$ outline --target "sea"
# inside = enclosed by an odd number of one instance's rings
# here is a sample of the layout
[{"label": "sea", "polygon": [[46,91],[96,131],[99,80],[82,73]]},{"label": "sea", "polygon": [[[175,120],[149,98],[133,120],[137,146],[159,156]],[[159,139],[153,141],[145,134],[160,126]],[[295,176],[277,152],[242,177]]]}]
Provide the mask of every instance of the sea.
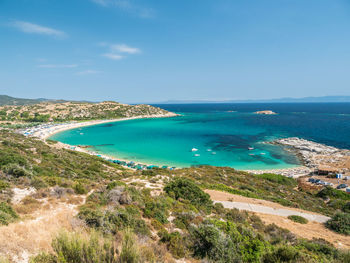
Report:
[{"label": "sea", "polygon": [[[70,130],[55,134],[50,139],[73,145],[81,145],[90,146],[90,150],[111,156],[116,159],[130,160],[137,163],[183,167],[202,165],[225,166],[246,170],[282,169],[295,167],[300,165],[300,160],[293,154],[282,147],[267,143],[280,138],[297,137],[341,148],[350,149],[350,103],[245,103],[227,104],[222,103],[218,104],[174,104],[154,105],[181,115],[177,117],[129,120],[84,127]],[[276,115],[259,115],[254,112],[263,110],[271,110],[277,113]]]}]

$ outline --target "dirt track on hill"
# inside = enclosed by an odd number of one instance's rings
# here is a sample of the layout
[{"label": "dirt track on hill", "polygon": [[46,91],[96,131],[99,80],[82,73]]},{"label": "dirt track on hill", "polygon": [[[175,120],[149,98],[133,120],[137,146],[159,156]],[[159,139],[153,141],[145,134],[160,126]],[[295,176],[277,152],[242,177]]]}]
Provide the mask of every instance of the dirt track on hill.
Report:
[{"label": "dirt track on hill", "polygon": [[[328,241],[338,248],[343,248],[350,249],[350,236],[345,236],[334,232],[326,228],[323,224],[318,222],[310,221],[306,224],[302,224],[291,221],[287,217],[274,214],[259,213],[255,212],[262,220],[265,224],[271,224],[273,223],[280,227],[287,229],[296,235],[301,238],[311,239],[316,238],[320,238],[324,239]],[[245,197],[214,190],[205,190],[206,193],[208,193],[213,201],[229,202],[236,203],[251,204],[250,208],[255,206],[253,205],[258,205],[267,207],[271,209],[272,208],[278,211],[278,209],[286,209],[292,211],[299,212],[303,212],[307,213],[311,215],[318,215],[318,214],[300,209],[294,208],[285,207],[279,204],[268,201]]]}]

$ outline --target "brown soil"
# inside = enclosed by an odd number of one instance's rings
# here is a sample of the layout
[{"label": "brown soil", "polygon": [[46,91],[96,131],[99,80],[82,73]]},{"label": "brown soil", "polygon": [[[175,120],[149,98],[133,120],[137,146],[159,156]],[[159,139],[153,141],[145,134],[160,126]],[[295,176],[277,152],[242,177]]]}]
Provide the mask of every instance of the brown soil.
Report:
[{"label": "brown soil", "polygon": [[212,200],[217,201],[225,201],[240,202],[252,204],[261,205],[277,209],[285,209],[312,214],[318,214],[316,213],[296,208],[283,206],[277,203],[276,203],[269,201],[258,199],[250,198],[238,195],[236,195],[228,193],[215,190],[205,190],[205,192],[209,194]]},{"label": "brown soil", "polygon": [[326,240],[331,243],[335,246],[339,248],[343,248],[350,249],[350,237],[338,234],[326,228],[323,224],[315,222],[310,222],[306,224],[302,224],[298,223],[292,221],[287,218],[279,216],[255,213],[260,217],[264,223],[269,224],[273,223],[282,228],[287,229],[296,235],[302,238],[310,239],[317,238],[321,238]]},{"label": "brown soil", "polygon": [[[294,222],[285,217],[274,215],[265,214],[259,213],[255,213],[261,218],[264,223],[269,224],[273,223],[280,227],[287,229],[296,235],[302,238],[310,239],[317,238],[321,238],[327,240],[335,246],[339,248],[350,248],[350,237],[338,234],[326,228],[323,224],[315,222],[310,222],[306,224],[302,224]],[[262,205],[274,208],[281,208],[299,211],[308,213],[317,214],[315,213],[295,208],[285,207],[279,204],[264,200],[255,199],[227,193],[214,190],[205,190],[205,192],[209,194],[212,200],[219,201],[226,201],[241,202],[253,204]]]},{"label": "brown soil", "polygon": [[[51,251],[51,246],[52,238],[56,236],[61,229],[67,229],[69,230],[76,226],[79,227],[79,222],[74,221],[74,217],[77,213],[77,205],[69,204],[56,199],[47,203],[40,209],[29,215],[21,215],[22,220],[18,222],[12,223],[7,226],[0,226],[0,255],[7,257],[13,261],[24,262],[31,256],[36,254],[41,251]],[[77,197],[81,203],[85,202],[85,198],[79,198]]]}]

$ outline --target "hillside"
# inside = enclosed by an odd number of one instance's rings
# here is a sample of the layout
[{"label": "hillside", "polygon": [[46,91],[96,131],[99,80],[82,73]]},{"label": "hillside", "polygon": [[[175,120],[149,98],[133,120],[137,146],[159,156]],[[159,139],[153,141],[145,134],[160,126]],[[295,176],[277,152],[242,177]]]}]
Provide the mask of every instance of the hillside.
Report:
[{"label": "hillside", "polygon": [[[346,250],[339,250],[333,246],[350,248],[350,238],[334,233],[333,239],[304,239],[300,233],[293,233],[274,224],[265,224],[258,215],[234,209],[226,209],[220,204],[214,204],[204,189],[214,189],[247,199],[255,197],[255,202],[265,199],[264,204],[277,203],[286,207],[299,208],[333,216],[342,205],[346,207],[347,199],[336,198],[328,194],[329,201],[325,203],[323,198],[327,193],[320,195],[318,191],[310,191],[293,179],[271,174],[255,175],[237,171],[231,168],[224,168],[205,166],[201,167],[180,169],[173,171],[158,168],[140,171],[131,170],[94,156],[61,148],[59,143],[42,141],[34,138],[26,137],[3,128],[0,132],[0,255],[14,262],[27,262],[31,256],[33,262],[86,262],[83,258],[90,258],[92,262],[178,262],[233,262],[350,262],[350,253]],[[318,223],[318,232],[330,231]],[[298,229],[298,223],[290,221],[288,225]],[[309,229],[316,222],[310,222]],[[340,239],[343,245],[337,244]]]},{"label": "hillside", "polygon": [[39,103],[43,101],[43,99],[30,99],[16,98],[5,95],[0,95],[0,106],[7,105],[28,105],[35,104]]},{"label": "hillside", "polygon": [[60,103],[44,102],[32,105],[14,106],[0,106],[0,120],[5,121],[46,122],[51,121],[89,120],[100,119],[114,119],[126,117],[130,117],[152,115],[160,115],[169,114],[169,112],[154,106],[146,105],[131,105],[123,104],[111,101],[98,103],[78,102],[64,102]]}]

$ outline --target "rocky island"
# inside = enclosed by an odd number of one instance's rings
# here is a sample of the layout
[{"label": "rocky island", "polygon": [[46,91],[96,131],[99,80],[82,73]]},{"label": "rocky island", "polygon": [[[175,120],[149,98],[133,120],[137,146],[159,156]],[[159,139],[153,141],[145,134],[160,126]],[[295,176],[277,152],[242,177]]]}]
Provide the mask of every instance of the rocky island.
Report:
[{"label": "rocky island", "polygon": [[262,111],[256,111],[255,114],[266,115],[273,115],[278,114],[270,110],[264,110]]}]

